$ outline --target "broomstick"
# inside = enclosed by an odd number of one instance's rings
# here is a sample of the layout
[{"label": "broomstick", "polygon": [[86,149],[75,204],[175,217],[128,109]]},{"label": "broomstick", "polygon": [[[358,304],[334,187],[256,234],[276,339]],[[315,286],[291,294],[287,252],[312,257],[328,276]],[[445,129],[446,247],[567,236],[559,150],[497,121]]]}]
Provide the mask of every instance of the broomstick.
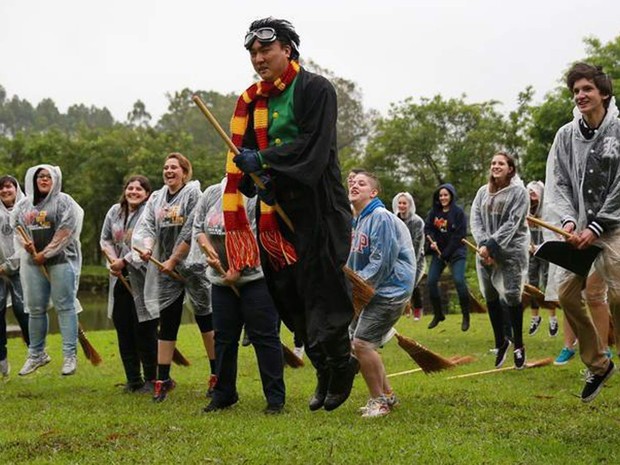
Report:
[{"label": "broomstick", "polygon": [[343,270],[350,283],[352,286],[352,297],[355,315],[357,318],[364,307],[368,304],[375,294],[374,289],[356,273],[350,268],[344,265]]},{"label": "broomstick", "polygon": [[[185,282],[185,280],[180,274],[173,270],[169,271],[164,272],[174,279],[181,282]],[[149,256],[149,261],[156,265],[159,270],[159,271],[163,272],[163,263],[151,256],[150,258]],[[133,249],[139,253],[141,255],[145,255],[145,251],[139,248],[134,246]]]},{"label": "broomstick", "polygon": [[83,350],[85,357],[90,361],[93,366],[98,366],[102,361],[101,357],[94,347],[90,342],[86,336],[82,326],[78,322],[78,339],[81,346]]},{"label": "broomstick", "polygon": [[535,224],[538,226],[545,228],[554,232],[562,236],[567,239],[571,237],[572,234],[551,224],[544,221],[540,219],[530,215],[525,218],[530,222]]},{"label": "broomstick", "polygon": [[[512,370],[517,369],[513,366],[514,367],[507,367],[499,368],[477,372],[470,373],[449,377],[446,379],[457,379],[471,377],[486,374],[494,373],[498,372]],[[530,363],[526,363],[525,368],[536,368],[544,366],[549,365],[554,361],[553,357],[549,357],[547,358],[538,360]]]},{"label": "broomstick", "polygon": [[285,363],[292,368],[299,368],[305,365],[304,361],[295,355],[293,351],[284,344],[282,342],[282,347],[284,359]]},{"label": "broomstick", "polygon": [[425,373],[431,373],[441,371],[445,369],[454,367],[455,363],[430,350],[416,341],[396,333],[395,335],[398,341],[398,345],[407,352],[412,359],[416,362]]},{"label": "broomstick", "polygon": [[437,244],[430,235],[426,235],[426,237],[427,239],[434,248],[440,258],[441,256],[441,252]]},{"label": "broomstick", "polygon": [[479,300],[477,298],[468,287],[468,291],[470,299],[473,314],[474,313],[488,313],[488,310],[486,306]]},{"label": "broomstick", "polygon": [[[460,356],[456,355],[447,359],[456,366],[462,365],[474,362],[476,359],[472,356]],[[422,368],[415,368],[417,369],[412,369],[394,373],[386,375],[387,378],[391,378],[414,373],[422,371]]]},{"label": "broomstick", "polygon": [[[95,366],[99,365],[103,361],[101,357],[94,347],[87,338],[80,323],[78,323],[78,339],[80,344],[87,359]],[[30,243],[32,246],[29,252],[33,257],[37,254],[34,244],[21,225],[17,225],[16,229],[22,238],[25,244]],[[50,280],[49,274],[47,268],[43,265],[38,265],[41,272],[49,282]]]},{"label": "broomstick", "polygon": [[[36,250],[32,241],[24,229],[21,225],[16,225],[16,229],[24,241],[24,245],[28,244],[32,244],[32,248],[29,254],[33,257],[37,254]],[[46,267],[43,265],[39,265],[39,269],[48,281],[50,280],[49,274]]]},{"label": "broomstick", "polygon": [[[201,248],[207,257],[211,258],[213,260],[217,260],[217,264],[215,267],[216,271],[223,276],[227,273],[226,272],[219,261],[218,257],[214,250],[210,249],[210,245],[204,244],[200,244]],[[240,298],[240,293],[238,289],[234,284],[230,284],[229,286],[236,295]]]},{"label": "broomstick", "polygon": [[[217,132],[227,145],[232,152],[236,155],[240,153],[238,148],[234,144],[217,120],[208,109],[206,105],[198,95],[193,95],[192,99]],[[274,209],[282,219],[290,230],[294,233],[294,227],[290,219],[283,210],[280,205],[276,202],[273,207]],[[249,175],[259,189],[264,190],[265,186],[259,177],[254,173],[249,173]]]},{"label": "broomstick", "polygon": [[[122,274],[118,276],[118,278],[130,294],[132,294],[132,290],[130,285],[126,278],[122,275]],[[109,264],[110,264],[114,263],[112,258],[105,249],[101,248],[102,252]]]},{"label": "broomstick", "polygon": [[462,243],[471,249],[474,253],[478,254],[480,253],[476,245],[464,238],[461,241]]},{"label": "broomstick", "polygon": [[191,364],[189,360],[175,347],[173,354],[173,358],[172,359],[174,363],[180,366],[190,366]]},{"label": "broomstick", "polygon": [[558,303],[553,301],[545,301],[545,294],[537,287],[527,283],[524,286],[524,293],[528,295],[533,298],[538,299],[543,307],[544,308],[552,310],[556,309],[560,307]]}]

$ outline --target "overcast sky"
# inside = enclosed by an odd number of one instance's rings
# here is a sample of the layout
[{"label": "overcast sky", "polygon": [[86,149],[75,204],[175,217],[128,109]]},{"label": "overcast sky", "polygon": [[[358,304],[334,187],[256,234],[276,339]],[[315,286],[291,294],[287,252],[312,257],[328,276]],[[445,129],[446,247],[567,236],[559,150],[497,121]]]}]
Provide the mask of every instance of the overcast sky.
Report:
[{"label": "overcast sky", "polygon": [[466,93],[468,101],[501,100],[507,109],[514,108],[517,93],[532,84],[538,101],[555,86],[569,63],[586,55],[582,38],[593,35],[606,42],[620,35],[620,0],[516,0],[430,0],[282,1],[210,0],[0,0],[0,83],[10,96],[16,94],[36,105],[42,98],[51,97],[63,112],[74,103],[108,107],[116,118],[123,121],[137,99],[144,101],[155,121],[168,108],[165,94],[186,88],[238,93],[251,84],[253,72],[242,40],[251,20],[271,15],[291,20],[301,37],[301,54],[338,75],[356,82],[364,93],[364,105],[386,114],[390,104],[408,97],[457,96]]}]

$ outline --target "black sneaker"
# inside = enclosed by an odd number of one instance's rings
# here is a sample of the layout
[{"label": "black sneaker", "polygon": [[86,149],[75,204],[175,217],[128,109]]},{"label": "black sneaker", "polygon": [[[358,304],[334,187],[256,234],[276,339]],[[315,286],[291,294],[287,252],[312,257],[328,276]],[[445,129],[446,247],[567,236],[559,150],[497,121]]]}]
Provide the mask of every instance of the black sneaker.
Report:
[{"label": "black sneaker", "polygon": [[555,318],[551,317],[549,321],[549,334],[552,338],[553,337],[557,336],[559,328],[559,326],[557,318]]},{"label": "black sneaker", "polygon": [[169,392],[173,390],[176,386],[175,380],[170,379],[164,380],[157,380],[155,383],[153,401],[156,402],[161,402],[165,401]]},{"label": "black sneaker", "polygon": [[525,351],[524,347],[521,347],[514,350],[514,365],[517,370],[525,369],[526,365],[526,360]]},{"label": "black sneaker", "polygon": [[504,343],[498,348],[497,349],[497,353],[495,363],[495,368],[500,368],[503,364],[506,358],[508,351],[511,345],[511,341],[509,339],[505,339]]},{"label": "black sneaker", "polygon": [[269,403],[263,412],[267,415],[277,415],[283,413],[284,405],[285,404],[273,404]]},{"label": "black sneaker", "polygon": [[435,315],[430,323],[429,322],[428,329],[432,329],[436,327],[439,323],[445,320],[445,316],[443,314],[441,315]]},{"label": "black sneaker", "polygon": [[470,317],[469,313],[466,313],[462,315],[462,319],[461,330],[464,332],[468,331],[468,330],[470,326]]},{"label": "black sneaker", "polygon": [[542,317],[540,316],[535,316],[531,318],[531,320],[530,325],[528,333],[531,336],[535,335],[539,328],[542,321]]},{"label": "black sneaker", "polygon": [[238,395],[235,395],[230,402],[225,403],[217,402],[213,400],[205,407],[201,410],[205,413],[210,413],[218,411],[227,409],[237,403],[239,399]]},{"label": "black sneaker", "polygon": [[614,363],[610,360],[608,367],[605,373],[601,375],[595,375],[586,368],[584,376],[586,383],[581,394],[581,400],[584,402],[591,402],[598,395],[604,384],[614,373]]}]

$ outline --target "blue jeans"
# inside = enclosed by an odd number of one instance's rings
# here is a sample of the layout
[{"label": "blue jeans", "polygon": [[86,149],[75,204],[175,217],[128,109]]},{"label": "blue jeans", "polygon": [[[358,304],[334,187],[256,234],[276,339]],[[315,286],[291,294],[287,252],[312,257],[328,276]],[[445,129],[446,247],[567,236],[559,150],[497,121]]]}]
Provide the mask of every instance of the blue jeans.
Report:
[{"label": "blue jeans", "polygon": [[0,278],[0,360],[4,360],[7,356],[6,310],[7,300],[9,292],[11,296],[12,306],[15,317],[21,329],[26,344],[29,344],[28,323],[28,316],[24,310],[22,290],[19,274],[8,275]]},{"label": "blue jeans", "polygon": [[213,321],[215,333],[216,371],[218,379],[213,395],[213,402],[222,405],[233,403],[237,397],[236,381],[237,377],[238,344],[243,325],[255,350],[265,398],[269,404],[285,404],[285,387],[283,375],[283,362],[282,347],[279,335],[279,318],[264,279],[259,279],[239,287],[240,297],[236,296],[234,292],[228,287],[217,285],[212,286]]},{"label": "blue jeans", "polygon": [[23,265],[21,269],[22,280],[28,284],[24,288],[24,303],[29,312],[29,330],[30,338],[29,355],[36,356],[44,352],[48,325],[48,318],[47,309],[50,298],[57,313],[60,331],[62,338],[62,349],[64,357],[76,355],[77,349],[78,327],[78,320],[76,310],[77,274],[70,263],[62,263],[47,267],[49,280],[45,277],[37,266]]},{"label": "blue jeans", "polygon": [[[469,294],[465,278],[466,260],[463,258],[449,264],[452,276],[457,292],[462,313],[465,314],[469,313]],[[428,272],[427,283],[430,299],[434,306],[440,301],[440,294],[438,285],[441,274],[447,265],[443,260],[433,254],[431,263]]]}]

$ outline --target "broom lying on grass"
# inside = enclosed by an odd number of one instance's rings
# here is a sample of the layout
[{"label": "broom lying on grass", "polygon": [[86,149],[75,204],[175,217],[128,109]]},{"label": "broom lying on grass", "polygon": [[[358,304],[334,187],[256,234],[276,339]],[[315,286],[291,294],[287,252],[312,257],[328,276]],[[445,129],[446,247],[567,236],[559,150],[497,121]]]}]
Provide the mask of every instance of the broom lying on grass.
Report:
[{"label": "broom lying on grass", "polygon": [[304,366],[305,364],[303,360],[296,356],[292,350],[284,344],[282,342],[282,347],[284,359],[285,364],[293,368],[299,368]]},{"label": "broom lying on grass", "polygon": [[[99,365],[102,360],[101,356],[87,338],[81,325],[78,322],[78,339],[86,358],[95,366]],[[21,237],[25,248],[34,258],[37,252],[31,239],[21,225],[17,225],[16,230]],[[41,272],[49,282],[50,278],[47,268],[43,265],[38,265]]]},{"label": "broom lying on grass", "polygon": [[[457,355],[449,358],[448,360],[456,366],[463,365],[474,362],[476,359],[472,356],[463,356]],[[387,375],[387,378],[397,377],[418,372],[423,371],[422,368],[416,368],[414,369],[406,370],[390,374]]]},{"label": "broom lying on grass", "polygon": [[[517,369],[513,366],[509,367],[498,368],[477,372],[470,373],[448,377],[447,379],[457,379],[477,376],[486,374],[495,373],[503,371],[507,371]],[[553,357],[550,357],[542,359],[530,363],[526,363],[525,368],[536,368],[545,366],[553,363]]]}]

